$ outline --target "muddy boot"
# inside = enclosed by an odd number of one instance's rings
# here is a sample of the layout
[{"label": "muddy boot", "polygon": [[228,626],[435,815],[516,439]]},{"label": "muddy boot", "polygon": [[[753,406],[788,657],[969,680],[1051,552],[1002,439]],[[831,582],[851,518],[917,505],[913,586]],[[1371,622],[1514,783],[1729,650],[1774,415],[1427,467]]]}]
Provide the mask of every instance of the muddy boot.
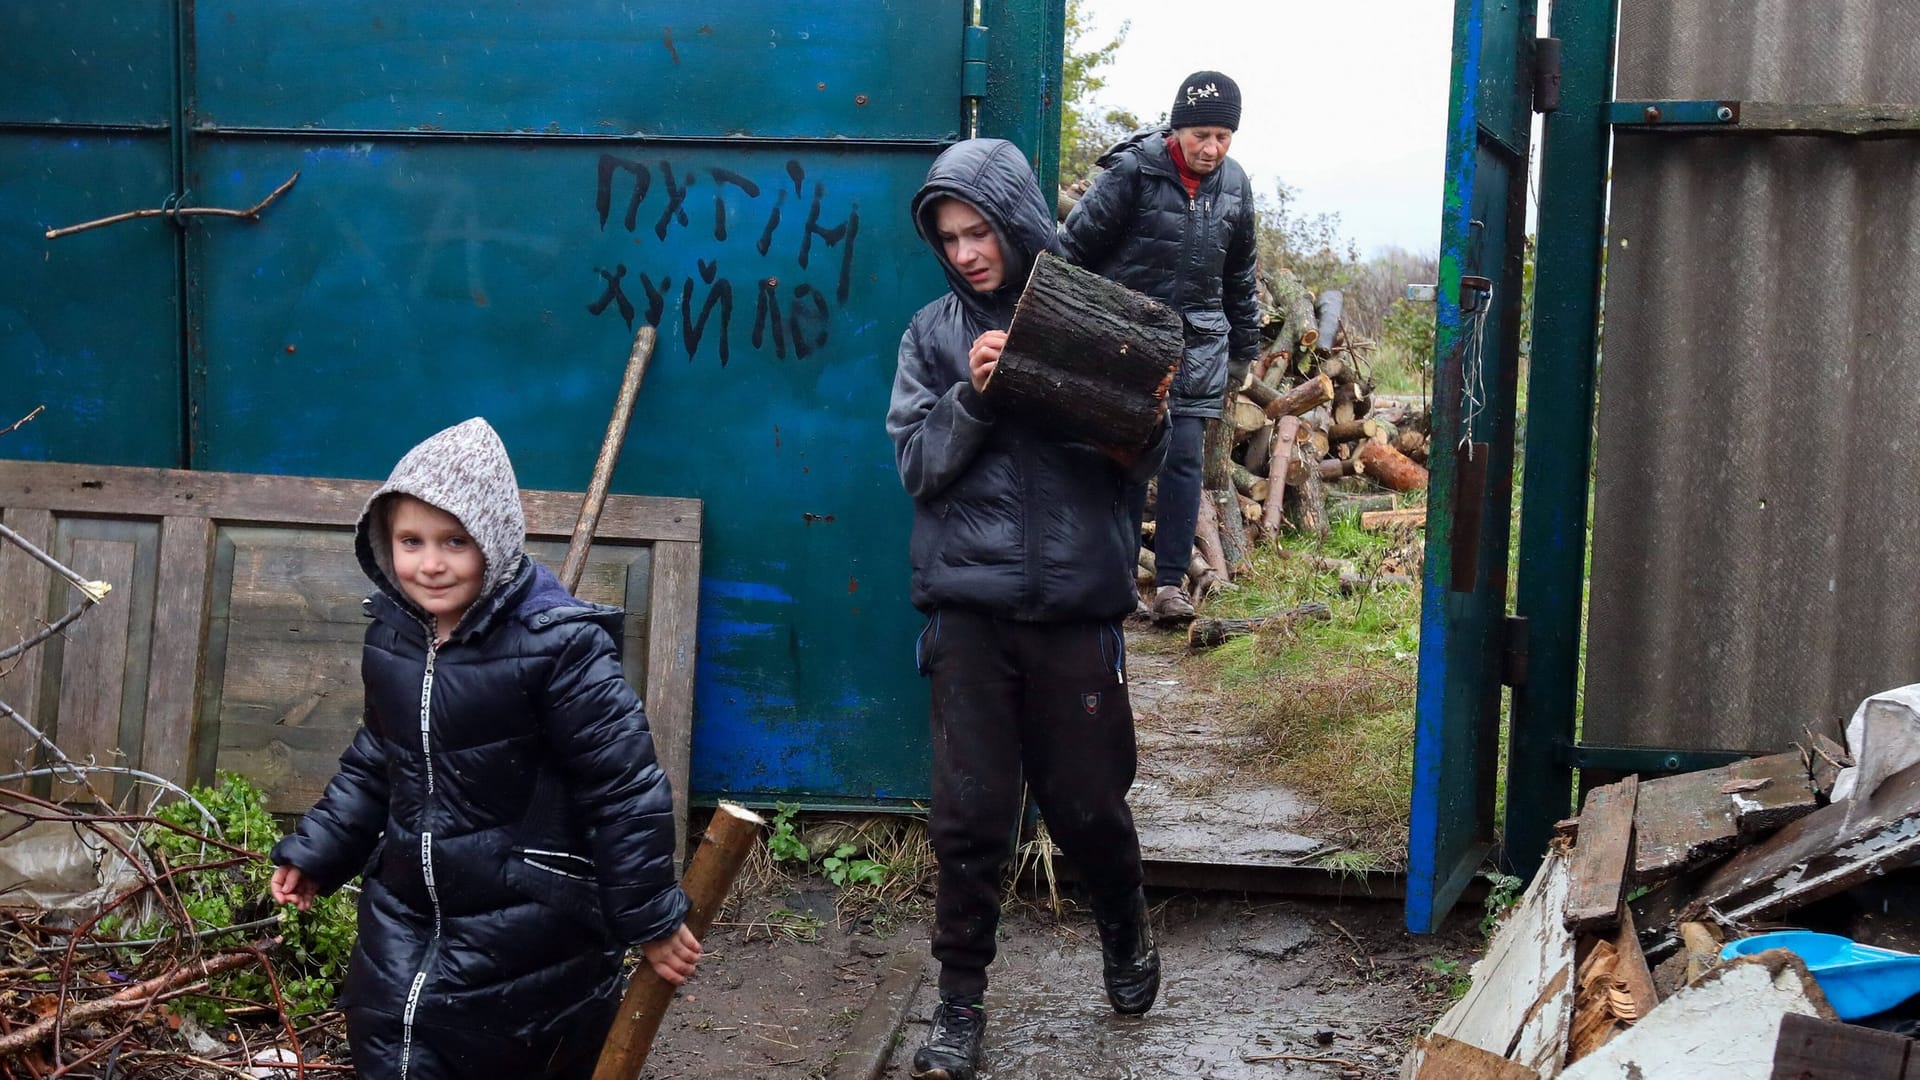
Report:
[{"label": "muddy boot", "polygon": [[975,1080],[986,1019],[984,1009],[978,1000],[943,999],[933,1012],[930,1034],[926,1045],[915,1053],[910,1076],[917,1080]]},{"label": "muddy boot", "polygon": [[1107,918],[1096,911],[1096,926],[1101,944],[1105,984],[1112,1008],[1122,1015],[1136,1015],[1147,1012],[1156,1001],[1160,980],[1160,958],[1153,941],[1147,906],[1143,893],[1136,890]]},{"label": "muddy boot", "polygon": [[1196,617],[1196,610],[1178,585],[1160,587],[1151,606],[1151,614],[1156,622],[1169,623],[1190,621]]}]

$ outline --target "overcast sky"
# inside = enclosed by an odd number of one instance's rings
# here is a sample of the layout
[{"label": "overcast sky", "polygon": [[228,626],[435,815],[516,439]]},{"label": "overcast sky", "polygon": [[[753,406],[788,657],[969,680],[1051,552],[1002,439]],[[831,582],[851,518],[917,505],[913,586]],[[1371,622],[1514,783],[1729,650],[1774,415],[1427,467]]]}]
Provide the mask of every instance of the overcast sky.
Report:
[{"label": "overcast sky", "polygon": [[1244,113],[1230,153],[1247,169],[1258,192],[1270,192],[1277,178],[1296,188],[1303,211],[1339,213],[1344,233],[1357,241],[1363,256],[1390,245],[1430,254],[1438,250],[1453,5],[1445,0],[1227,0],[1196,3],[1177,0],[1082,0],[1093,25],[1081,48],[1105,42],[1128,19],[1132,27],[1095,100],[1104,105],[1129,109],[1148,122],[1167,110],[1184,76],[1201,68],[1223,71],[1240,84]]}]

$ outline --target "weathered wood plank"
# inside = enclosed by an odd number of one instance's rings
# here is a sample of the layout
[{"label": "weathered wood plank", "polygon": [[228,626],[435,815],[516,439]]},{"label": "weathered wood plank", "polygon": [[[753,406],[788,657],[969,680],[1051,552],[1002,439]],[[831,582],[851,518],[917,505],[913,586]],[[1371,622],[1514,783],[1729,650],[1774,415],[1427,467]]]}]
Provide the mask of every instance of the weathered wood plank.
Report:
[{"label": "weathered wood plank", "polygon": [[1539,1080],[1538,1072],[1483,1049],[1442,1035],[1430,1035],[1423,1040],[1421,1065],[1414,1080]]},{"label": "weathered wood plank", "polygon": [[1572,854],[1570,891],[1565,916],[1568,929],[1576,934],[1608,930],[1616,923],[1621,905],[1622,883],[1632,852],[1638,777],[1629,776],[1615,784],[1594,788],[1587,794],[1578,829],[1579,841]]},{"label": "weathered wood plank", "polygon": [[[51,572],[9,542],[0,541],[0,647],[11,646],[34,634],[47,620]],[[0,699],[28,718],[37,716],[45,657],[43,644],[12,660],[0,663]],[[55,525],[53,514],[47,510],[7,508],[0,517],[6,525],[43,551],[52,548]],[[11,722],[0,722],[0,771],[12,771],[31,763],[34,756],[30,739]]]},{"label": "weathered wood plank", "polygon": [[1640,784],[1634,824],[1635,845],[1633,883],[1654,884],[1737,850],[1743,831],[1754,836],[1814,810],[1815,802],[1802,758],[1797,751],[1737,762],[1716,768],[1644,781]]},{"label": "weathered wood plank", "polygon": [[192,782],[197,691],[203,668],[203,652],[214,530],[210,520],[175,516],[162,520],[149,684],[140,757],[141,768],[182,784]]},{"label": "weathered wood plank", "polygon": [[1906,1036],[1793,1013],[1783,1016],[1774,1052],[1771,1080],[1905,1080],[1912,1043]]},{"label": "weathered wood plank", "polygon": [[[60,654],[59,720],[55,730],[48,733],[72,761],[119,765],[119,739],[123,701],[126,690],[132,589],[136,549],[131,541],[75,538],[65,563],[85,580],[110,582],[115,590],[68,630]],[[55,798],[72,798],[85,789],[68,785],[54,785]],[[110,795],[112,784],[98,785],[102,793]]]},{"label": "weathered wood plank", "polygon": [[676,861],[686,846],[686,809],[689,790],[696,624],[701,550],[699,544],[662,542],[654,545],[651,610],[655,613],[649,636],[649,681],[645,702],[659,760],[672,785],[677,836]]},{"label": "weathered wood plank", "polygon": [[1920,856],[1920,764],[1915,764],[1886,779],[1863,806],[1850,799],[1834,803],[1792,823],[1767,840],[1748,849],[1706,878],[1687,911],[1702,914],[1710,905],[1724,918],[1742,922],[1776,916],[1843,890]]},{"label": "weathered wood plank", "polygon": [[[223,521],[320,525],[351,525],[378,482],[372,481],[14,461],[0,461],[0,506],[19,509],[62,510],[85,509],[88,513],[109,516],[201,516]],[[597,536],[650,540],[699,541],[703,507],[698,500],[644,496],[609,495],[598,526]],[[526,489],[521,493],[530,536],[566,539],[579,516],[581,494]]]},{"label": "weathered wood plank", "polygon": [[1561,1073],[1563,1080],[1620,1080],[1627,1077],[1684,1077],[1688,1080],[1767,1080],[1771,1076],[1774,1051],[1783,1016],[1790,1013],[1830,1017],[1832,1013],[1812,976],[1793,954],[1778,950],[1732,962],[1667,999],[1658,1009]]},{"label": "weathered wood plank", "polygon": [[1548,1080],[1559,1074],[1566,1052],[1574,995],[1575,953],[1573,936],[1566,930],[1564,916],[1570,881],[1568,858],[1557,850],[1550,853],[1514,912],[1501,924],[1485,956],[1473,968],[1470,990],[1436,1024],[1432,1033],[1465,1042],[1533,1069]]},{"label": "weathered wood plank", "polygon": [[1641,945],[1630,906],[1623,901],[1620,906],[1619,924],[1610,942],[1618,955],[1615,971],[1625,985],[1636,1019],[1646,1017],[1661,1001]]}]

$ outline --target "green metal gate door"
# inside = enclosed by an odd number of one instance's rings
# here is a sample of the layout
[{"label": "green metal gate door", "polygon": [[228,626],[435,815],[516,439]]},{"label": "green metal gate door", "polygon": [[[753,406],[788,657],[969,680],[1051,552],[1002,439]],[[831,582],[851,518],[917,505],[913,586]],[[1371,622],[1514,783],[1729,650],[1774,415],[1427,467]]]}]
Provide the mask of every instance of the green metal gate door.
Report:
[{"label": "green metal gate door", "polygon": [[1458,0],[1456,11],[1435,361],[1435,407],[1423,602],[1406,920],[1415,932],[1431,932],[1480,866],[1492,841],[1503,645],[1508,641],[1506,603],[1518,339],[1523,275],[1526,179],[1530,134],[1535,12],[1533,0]]},{"label": "green metal gate door", "polygon": [[[661,334],[613,490],[701,498],[707,502],[693,772],[695,792],[832,801],[904,801],[925,795],[925,689],[910,660],[919,620],[906,601],[909,512],[883,426],[897,343],[911,312],[947,286],[905,212],[931,158],[970,127],[1020,141],[1051,176],[1063,7],[1057,0],[987,5],[982,28],[964,0],[895,0],[848,6],[743,0],[705,10],[665,0],[387,4],[370,0],[200,0],[181,4],[177,62],[170,4],[149,0],[141,25],[115,22],[123,3],[87,0],[31,17],[33,55],[76,56],[83,68],[31,67],[19,38],[0,44],[0,94],[14,123],[0,204],[9,219],[57,224],[164,201],[176,189],[194,206],[248,207],[296,173],[299,180],[255,222],[153,219],[52,242],[9,236],[11,262],[63,277],[0,286],[8,333],[35,333],[44,357],[25,393],[52,406],[28,443],[0,446],[8,455],[286,474],[377,477],[424,434],[474,414],[495,422],[527,487],[584,487],[635,328],[647,322]],[[70,100],[84,102],[113,129],[76,128]],[[139,92],[122,84],[120,53],[140,70]],[[95,100],[102,77],[122,89]],[[178,123],[168,127],[176,71]]]}]

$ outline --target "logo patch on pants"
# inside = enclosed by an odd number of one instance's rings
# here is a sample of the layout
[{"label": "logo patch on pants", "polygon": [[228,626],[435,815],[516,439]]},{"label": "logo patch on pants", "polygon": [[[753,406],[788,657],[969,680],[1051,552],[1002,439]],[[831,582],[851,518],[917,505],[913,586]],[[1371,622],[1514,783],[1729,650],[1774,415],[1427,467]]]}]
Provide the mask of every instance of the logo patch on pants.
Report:
[{"label": "logo patch on pants", "polygon": [[1102,697],[1101,693],[1087,693],[1082,695],[1082,705],[1088,715],[1097,715],[1101,704]]}]

